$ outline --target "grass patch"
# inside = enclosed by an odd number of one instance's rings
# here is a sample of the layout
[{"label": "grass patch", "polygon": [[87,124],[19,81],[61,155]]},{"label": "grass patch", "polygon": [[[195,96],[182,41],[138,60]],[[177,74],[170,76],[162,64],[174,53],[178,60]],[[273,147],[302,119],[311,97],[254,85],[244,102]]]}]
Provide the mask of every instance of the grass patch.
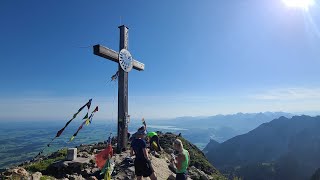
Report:
[{"label": "grass patch", "polygon": [[55,178],[53,177],[44,175],[44,176],[41,177],[40,180],[55,180]]},{"label": "grass patch", "polygon": [[50,165],[55,162],[61,160],[65,159],[65,157],[67,153],[67,149],[62,149],[52,154],[46,159],[24,166],[25,169],[32,172],[45,172]]}]

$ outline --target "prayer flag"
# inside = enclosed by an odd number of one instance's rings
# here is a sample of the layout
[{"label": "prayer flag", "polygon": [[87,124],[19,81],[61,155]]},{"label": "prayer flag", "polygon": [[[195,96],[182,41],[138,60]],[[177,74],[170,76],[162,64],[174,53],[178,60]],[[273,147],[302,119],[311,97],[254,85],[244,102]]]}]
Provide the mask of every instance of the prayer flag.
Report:
[{"label": "prayer flag", "polygon": [[78,112],[82,111],[83,108],[87,106],[88,109],[90,109],[92,99],[89,100],[89,101],[78,110]]},{"label": "prayer flag", "polygon": [[104,180],[111,180],[111,174],[108,169],[105,175]]},{"label": "prayer flag", "polygon": [[73,136],[70,138],[70,142],[73,141],[73,140],[75,137],[76,136]]},{"label": "prayer flag", "polygon": [[106,149],[101,152],[100,153],[96,155],[96,160],[97,168],[98,166],[101,170],[103,168],[106,163],[106,160],[109,159],[109,155],[111,158],[113,155],[113,149],[111,145],[112,144],[109,144]]},{"label": "prayer flag", "polygon": [[86,123],[84,123],[88,126],[90,123],[90,119],[88,119],[90,118],[86,119]]},{"label": "prayer flag", "polygon": [[98,111],[98,106],[96,106],[96,107],[92,113],[94,113]]},{"label": "prayer flag", "polygon": [[73,117],[73,118],[77,118],[75,117],[77,116],[79,112],[78,112],[74,114]]},{"label": "prayer flag", "polygon": [[61,129],[57,132],[56,137],[59,137],[62,133],[64,131],[65,127]]},{"label": "prayer flag", "polygon": [[107,159],[105,164],[103,168],[101,170],[100,175],[104,174],[107,170],[109,166],[110,167],[109,159]]},{"label": "prayer flag", "polygon": [[88,103],[86,105],[89,111],[91,105],[92,99],[90,99]]},{"label": "prayer flag", "polygon": [[85,120],[79,127],[77,131],[76,130],[76,134],[75,132],[74,135],[70,138],[70,142],[77,136],[78,132],[82,129],[84,124],[87,122]]},{"label": "prayer flag", "polygon": [[[89,110],[91,105],[92,99],[89,100],[89,101],[78,110],[78,112],[77,112],[73,115],[72,119],[71,119],[66,123],[64,127],[59,130],[56,135],[51,141],[51,142],[47,144],[47,147],[50,147],[50,145],[55,139],[56,138],[60,136],[61,136],[61,135],[66,128],[71,122],[74,118],[75,119],[82,109],[87,106],[89,112]],[[82,127],[85,122],[84,121],[77,131],[74,136],[70,138],[70,141],[72,141],[77,134],[78,132]],[[88,112],[84,118],[85,119],[89,118],[88,117]],[[38,154],[40,154],[44,151],[42,151]],[[96,108],[97,110],[97,107]]]},{"label": "prayer flag", "polygon": [[115,74],[111,77],[111,81],[113,81],[117,79],[119,75],[119,71],[117,71],[116,74]]},{"label": "prayer flag", "polygon": [[88,117],[88,112],[85,116],[84,118],[83,116],[83,119],[87,119]]}]

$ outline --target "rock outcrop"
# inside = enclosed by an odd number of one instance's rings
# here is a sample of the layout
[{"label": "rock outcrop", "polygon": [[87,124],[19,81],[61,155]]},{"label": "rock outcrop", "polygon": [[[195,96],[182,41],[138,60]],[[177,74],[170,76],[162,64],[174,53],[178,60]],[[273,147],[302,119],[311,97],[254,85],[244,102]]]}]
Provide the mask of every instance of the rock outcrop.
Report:
[{"label": "rock outcrop", "polygon": [[[44,176],[44,179],[82,180],[84,179],[97,180],[103,179],[103,175],[100,175],[100,170],[95,163],[95,155],[105,149],[107,145],[104,143],[96,143],[98,144],[83,145],[77,146],[78,154],[76,159],[72,161],[65,160],[67,150],[60,150],[48,156],[45,156],[35,161],[23,163],[20,166],[11,168],[0,174],[0,179],[11,179],[14,177],[18,177],[26,179],[39,179]],[[190,153],[191,163],[190,161],[189,175],[189,179],[201,180],[218,179],[225,179],[206,159],[203,153],[198,148],[181,137],[179,137],[182,141],[185,147]],[[150,154],[152,164],[158,179],[162,180],[171,179],[175,179],[175,174],[170,165],[171,153],[173,152],[172,147],[172,143],[178,137],[175,135],[170,133],[164,134],[159,133],[160,140],[160,144],[163,150],[160,154]],[[116,154],[111,158],[114,163],[114,169],[112,175],[112,179],[121,180],[126,180],[135,179],[135,174],[133,160],[130,156],[130,151],[128,150],[120,154]]]}]

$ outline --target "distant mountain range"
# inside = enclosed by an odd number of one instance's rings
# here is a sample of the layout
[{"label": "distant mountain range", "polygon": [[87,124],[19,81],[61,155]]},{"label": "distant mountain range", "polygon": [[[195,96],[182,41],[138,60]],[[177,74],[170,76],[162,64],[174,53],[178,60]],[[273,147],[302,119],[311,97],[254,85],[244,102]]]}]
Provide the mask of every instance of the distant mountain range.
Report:
[{"label": "distant mountain range", "polygon": [[210,141],[206,148],[206,155],[210,162],[222,172],[229,174],[230,177],[235,176],[241,177],[245,180],[258,180],[262,179],[269,180],[280,180],[284,179],[297,180],[310,179],[312,175],[320,166],[320,116],[313,117],[307,116],[294,116],[291,118],[281,117],[270,122],[264,123],[255,129],[245,134],[234,137],[220,144],[214,141]]},{"label": "distant mountain range", "polygon": [[264,123],[283,116],[290,118],[293,114],[282,112],[265,112],[263,113],[240,113],[228,115],[220,115],[205,117],[181,117],[173,119],[168,120],[148,121],[149,124],[156,125],[169,126],[178,127],[187,130],[183,130],[177,131],[182,133],[188,140],[195,144],[202,149],[209,143],[210,139],[213,139],[220,143],[238,135],[246,133]]},{"label": "distant mountain range", "polygon": [[240,113],[242,112],[235,114],[223,115],[219,115],[204,117],[180,117],[166,121],[157,121],[160,122],[164,122],[169,125],[179,124],[179,126],[186,127],[190,127],[191,124],[193,126],[191,127],[207,128],[212,126],[217,127],[228,127],[242,131],[251,130],[256,127],[263,123],[268,122],[276,118],[278,118],[282,116],[287,117],[292,117],[293,115],[294,114],[283,112],[270,112],[248,113]]}]

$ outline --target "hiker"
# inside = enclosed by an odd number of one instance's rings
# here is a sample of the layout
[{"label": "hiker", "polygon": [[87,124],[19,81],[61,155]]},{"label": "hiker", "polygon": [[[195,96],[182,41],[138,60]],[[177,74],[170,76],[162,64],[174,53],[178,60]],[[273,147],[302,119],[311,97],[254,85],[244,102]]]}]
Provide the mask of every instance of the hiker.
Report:
[{"label": "hiker", "polygon": [[147,131],[148,133],[147,132],[147,137],[149,141],[150,145],[150,149],[151,151],[155,151],[159,152],[161,151],[161,147],[160,147],[158,134],[155,132],[148,132],[147,130],[147,126],[146,122],[144,118],[142,118],[142,120],[143,126],[138,129],[141,130],[143,129]]},{"label": "hiker", "polygon": [[150,146],[150,150],[152,151],[156,150],[155,151],[159,152],[161,151],[161,147],[160,147],[158,134],[155,132],[149,132],[148,131],[147,136],[149,139]]},{"label": "hiker", "polygon": [[176,167],[176,180],[187,180],[187,169],[189,165],[190,160],[190,156],[188,151],[185,148],[184,150],[182,142],[180,139],[176,139],[174,142],[173,147],[178,153],[176,157],[174,159],[173,157],[171,161]]},{"label": "hiker", "polygon": [[137,130],[140,131],[146,131],[146,126],[142,126]]},{"label": "hiker", "polygon": [[137,180],[141,180],[143,175],[143,177],[150,177],[151,180],[157,180],[157,178],[155,175],[154,170],[153,168],[147,152],[145,139],[146,133],[144,129],[140,129],[142,130],[138,130],[135,134],[135,138],[131,143],[131,156],[135,155],[136,156],[134,161],[135,173],[136,177],[137,175]]},{"label": "hiker", "polygon": [[130,139],[129,137],[129,142],[132,142],[135,138],[136,140],[136,135],[138,131],[145,131],[145,129],[146,131],[145,126],[140,126],[142,127],[138,128],[137,132],[131,135]]}]

